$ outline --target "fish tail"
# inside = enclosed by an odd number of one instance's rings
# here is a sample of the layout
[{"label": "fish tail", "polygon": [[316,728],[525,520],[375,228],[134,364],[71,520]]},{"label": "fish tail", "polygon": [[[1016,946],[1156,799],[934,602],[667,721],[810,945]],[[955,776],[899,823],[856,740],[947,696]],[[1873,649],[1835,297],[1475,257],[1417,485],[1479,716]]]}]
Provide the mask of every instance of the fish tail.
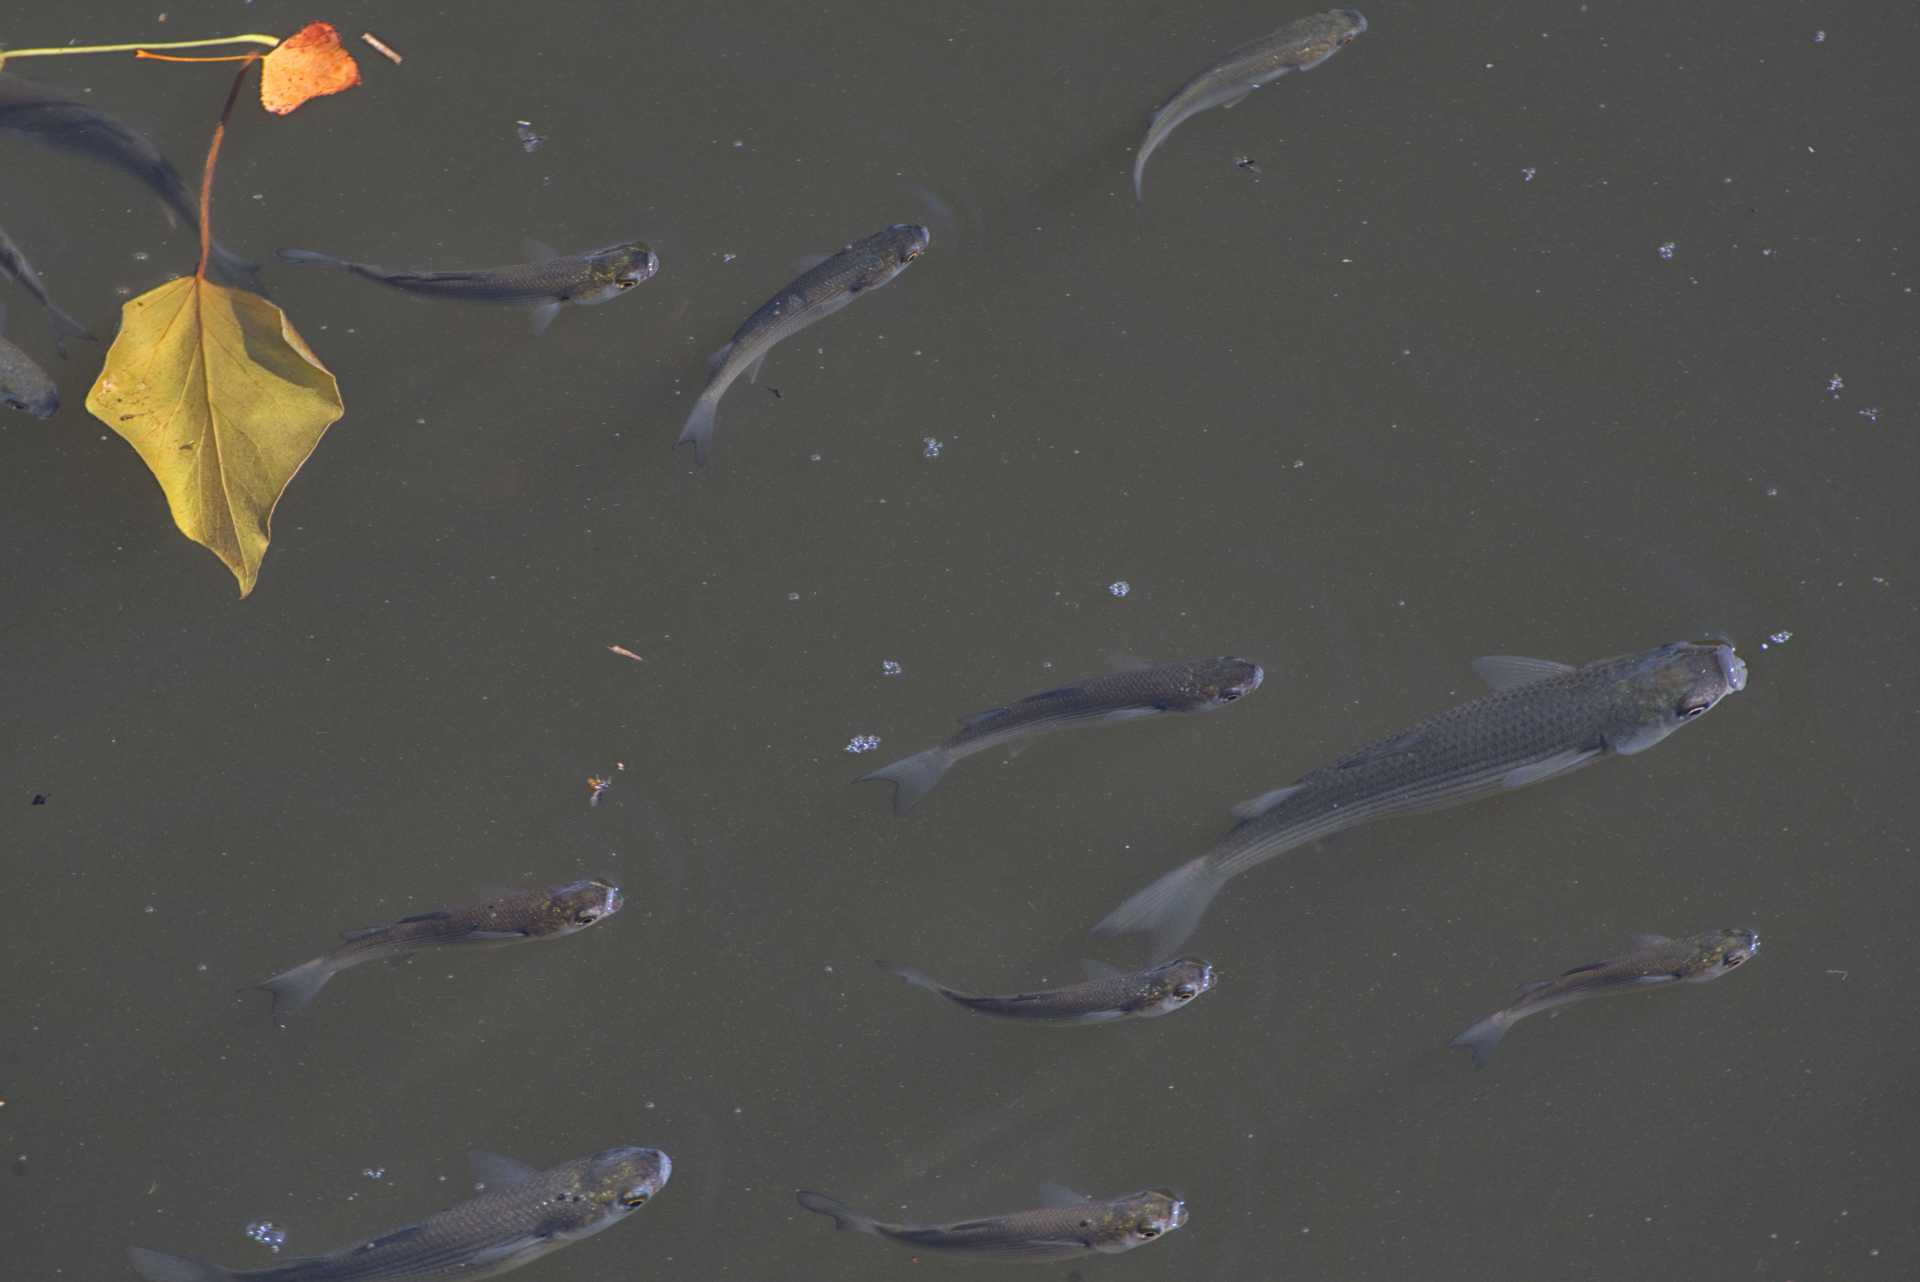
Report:
[{"label": "fish tail", "polygon": [[216,1265],[138,1247],[130,1247],[127,1252],[129,1261],[135,1270],[149,1282],[225,1282],[235,1276],[231,1271]]},{"label": "fish tail", "polygon": [[693,444],[697,462],[703,465],[707,462],[712,438],[715,430],[719,398],[704,393],[696,400],[675,446],[689,442]]},{"label": "fish tail", "polygon": [[1476,1023],[1452,1039],[1448,1045],[1455,1047],[1465,1047],[1470,1048],[1476,1068],[1484,1067],[1488,1057],[1501,1040],[1510,1023],[1504,1010],[1490,1015]]},{"label": "fish tail", "polygon": [[300,1011],[309,1005],[338,969],[330,964],[330,958],[322,955],[264,981],[258,986],[272,993],[274,1014],[281,1017]]},{"label": "fish tail", "polygon": [[1226,881],[1204,855],[1174,869],[1128,899],[1094,926],[1094,935],[1150,934],[1155,956],[1172,956],[1197,927],[1211,901]]},{"label": "fish tail", "polygon": [[863,776],[859,781],[885,781],[894,784],[894,809],[896,814],[904,814],[938,784],[955,759],[945,746],[935,746]]},{"label": "fish tail", "polygon": [[803,1189],[796,1191],[796,1200],[804,1209],[833,1218],[836,1229],[878,1234],[877,1221],[853,1210],[845,1204],[836,1199],[821,1193]]},{"label": "fish tail", "polygon": [[78,338],[97,343],[101,341],[85,325],[49,301],[46,306],[54,338],[55,348],[64,359],[66,355],[65,339]]},{"label": "fish tail", "polygon": [[242,257],[215,241],[209,244],[209,262],[216,275],[228,282],[260,292],[259,276],[261,265]]},{"label": "fish tail", "polygon": [[924,972],[910,967],[901,966],[884,960],[876,960],[874,964],[879,969],[895,976],[914,986],[945,995],[949,995],[950,991]]},{"label": "fish tail", "polygon": [[345,267],[349,265],[345,260],[317,251],[295,248],[281,248],[275,250],[275,257],[284,262],[296,264],[321,264]]},{"label": "fish tail", "polygon": [[1136,156],[1132,172],[1133,188],[1137,204],[1144,204],[1143,187],[1143,176],[1146,163],[1151,151],[1151,147],[1144,144]]}]

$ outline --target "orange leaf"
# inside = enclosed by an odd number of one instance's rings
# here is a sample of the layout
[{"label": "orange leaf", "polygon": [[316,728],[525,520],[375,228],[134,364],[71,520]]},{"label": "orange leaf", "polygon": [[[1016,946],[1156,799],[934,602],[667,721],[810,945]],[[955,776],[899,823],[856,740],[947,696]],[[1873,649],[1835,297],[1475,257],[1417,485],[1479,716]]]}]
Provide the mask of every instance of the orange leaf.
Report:
[{"label": "orange leaf", "polygon": [[277,46],[262,61],[261,102],[269,112],[285,115],[315,97],[341,92],[362,83],[358,65],[341,43],[337,30],[326,22],[313,22]]}]

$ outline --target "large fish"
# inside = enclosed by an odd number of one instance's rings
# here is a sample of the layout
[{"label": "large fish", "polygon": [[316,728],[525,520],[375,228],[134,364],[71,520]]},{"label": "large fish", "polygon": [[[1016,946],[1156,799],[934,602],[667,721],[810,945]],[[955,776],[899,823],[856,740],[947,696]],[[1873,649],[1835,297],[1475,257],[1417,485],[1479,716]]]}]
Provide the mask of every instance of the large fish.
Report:
[{"label": "large fish", "polygon": [[542,1171],[493,1154],[472,1154],[473,1175],[487,1187],[480,1195],[406,1227],[328,1254],[288,1260],[265,1268],[237,1270],[137,1247],[128,1249],[131,1265],[149,1282],[395,1282],[416,1279],[479,1279],[509,1271],[612,1226],[654,1198],[670,1179],[672,1164],[668,1154],[651,1147],[613,1148]]},{"label": "large fish", "polygon": [[1108,723],[1168,713],[1204,712],[1229,705],[1259,688],[1264,672],[1256,662],[1228,656],[1129,669],[1091,678],[967,716],[956,733],[938,745],[862,776],[861,780],[893,783],[895,812],[902,815],[935,786],[956,761],[1007,742],[1072,727]]},{"label": "large fish", "polygon": [[[58,389],[53,379],[27,354],[4,337],[0,336],[0,403],[10,408],[24,411],[40,419],[50,418],[58,411],[60,404]],[[6,309],[0,304],[0,335],[4,334],[6,326]]]},{"label": "large fish", "polygon": [[1083,1024],[1158,1017],[1183,1008],[1215,985],[1213,966],[1199,958],[1185,957],[1131,973],[1108,968],[1091,980],[1058,988],[1002,995],[968,993],[947,987],[918,970],[881,961],[875,965],[915,986],[928,989],[961,1006],[980,1013],[1040,1023]]},{"label": "large fish", "polygon": [[[0,130],[15,132],[54,148],[116,168],[136,179],[159,197],[171,215],[188,227],[199,229],[198,195],[189,189],[177,171],[147,138],[96,109],[60,96],[34,82],[0,74]],[[257,274],[258,266],[236,256],[215,242],[210,247],[211,266],[230,281],[248,282]]]},{"label": "large fish", "polygon": [[1706,982],[1732,972],[1756,955],[1760,936],[1749,928],[1709,931],[1675,940],[1655,934],[1636,937],[1631,950],[1622,956],[1574,967],[1555,978],[1528,983],[1514,1002],[1479,1021],[1454,1038],[1449,1045],[1469,1047],[1476,1065],[1481,1067],[1509,1028],[1523,1018],[1595,997],[1649,991],[1672,984]]},{"label": "large fish", "polygon": [[0,272],[16,281],[47,310],[54,335],[56,350],[64,357],[66,353],[64,343],[65,337],[78,337],[98,342],[83,324],[69,315],[53,302],[38,274],[18,246],[4,229],[0,227]]},{"label": "large fish", "polygon": [[928,249],[931,233],[922,225],[896,224],[856,241],[802,273],[753,313],[734,333],[729,343],[711,356],[709,381],[696,402],[675,445],[692,442],[697,460],[704,463],[710,451],[718,404],[728,389],[744,373],[754,382],[770,350],[780,342],[849,305],[860,296],[887,284]]},{"label": "large fish", "polygon": [[1217,64],[1192,79],[1155,114],[1133,164],[1133,183],[1137,201],[1143,199],[1142,178],[1148,158],[1175,128],[1198,113],[1214,107],[1232,107],[1255,90],[1290,72],[1308,70],[1322,63],[1367,30],[1367,20],[1355,9],[1334,9],[1294,21],[1268,35],[1237,48]]},{"label": "large fish", "polygon": [[1172,951],[1194,930],[1211,899],[1229,880],[1297,846],[1388,815],[1435,810],[1528,786],[1609,757],[1643,752],[1745,686],[1748,669],[1727,643],[1678,643],[1576,667],[1544,660],[1499,656],[1479,659],[1474,668],[1495,691],[1354,751],[1284,786],[1234,808],[1240,823],[1218,845],[1132,896],[1094,928],[1097,934],[1150,933],[1159,956]]},{"label": "large fish", "polygon": [[534,330],[543,333],[564,306],[589,306],[607,302],[657,274],[660,260],[645,243],[635,241],[564,256],[539,246],[536,262],[486,269],[438,271],[393,271],[307,249],[282,248],[275,255],[286,263],[328,265],[401,291],[440,299],[533,306]]},{"label": "large fish", "polygon": [[1149,1189],[1101,1201],[1058,1189],[1048,1207],[941,1225],[913,1225],[883,1222],[855,1211],[835,1198],[803,1189],[795,1194],[802,1208],[833,1218],[836,1228],[886,1237],[919,1249],[1007,1260],[1041,1260],[1126,1252],[1183,1226],[1188,1218],[1185,1203],[1169,1189]]},{"label": "large fish", "polygon": [[583,880],[552,888],[516,891],[479,904],[412,915],[391,924],[346,932],[343,946],[271,978],[259,986],[273,993],[275,1014],[283,1016],[305,1007],[339,971],[378,959],[395,957],[421,949],[490,947],[560,937],[581,931],[618,911],[624,902],[619,887],[601,880]]}]

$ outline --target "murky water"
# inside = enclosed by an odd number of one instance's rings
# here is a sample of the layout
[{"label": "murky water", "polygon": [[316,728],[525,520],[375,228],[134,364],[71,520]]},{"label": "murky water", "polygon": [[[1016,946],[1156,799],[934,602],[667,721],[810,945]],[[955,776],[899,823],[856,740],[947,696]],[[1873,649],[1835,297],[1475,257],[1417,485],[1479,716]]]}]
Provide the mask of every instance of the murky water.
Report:
[{"label": "murky water", "polygon": [[[796,1185],[903,1219],[950,1219],[1033,1204],[1044,1180],[1104,1193],[1171,1184],[1192,1207],[1187,1228],[1130,1256],[1025,1268],[1052,1278],[1907,1278],[1915,1272],[1911,966],[1915,420],[1912,13],[1875,5],[1366,4],[1373,30],[1327,65],[1185,125],[1155,157],[1140,210],[1127,171],[1148,111],[1212,56],[1295,12],[1123,2],[1032,5],[218,5],[187,13],[90,2],[8,19],[9,45],[290,30],[316,15],[399,48],[399,68],[360,48],[367,86],[278,121],[243,113],[221,162],[215,226],[244,253],[300,244],[402,268],[519,262],[528,236],[571,250],[650,236],[661,276],[534,339],[520,313],[412,301],[332,272],[272,270],[273,293],[340,378],[350,410],[291,486],[255,597],[177,533],[134,453],[80,409],[99,351],[55,359],[36,308],[9,288],[10,336],[56,371],[68,408],[52,422],[0,417],[7,600],[0,880],[11,906],[0,1000],[0,1222],[9,1277],[125,1278],[128,1243],[249,1267],[362,1240],[462,1197],[470,1146],[549,1165],[615,1143],[659,1144],[675,1157],[672,1186],[634,1222],[533,1266],[536,1278],[897,1278],[913,1256],[800,1211]],[[1468,661],[1491,651],[1582,660],[1706,634],[1732,637],[1752,666],[1751,688],[1658,750],[1472,808],[1351,831],[1236,882],[1194,942],[1223,972],[1219,990],[1164,1021],[1052,1032],[971,1017],[870,968],[882,956],[997,991],[1078,975],[1090,925],[1134,888],[1213,843],[1232,804],[1475,692]],[[1139,657],[1252,656],[1267,683],[1229,712],[1089,732],[967,762],[908,820],[854,776],[945,735],[955,716]],[[120,302],[191,264],[191,243],[125,182],[0,138],[0,217],[67,307],[104,334]],[[355,970],[283,1032],[248,985],[325,949],[338,931],[493,890],[594,873],[626,887],[625,913],[581,937],[512,952]],[[894,285],[776,351],[759,383],[729,393],[711,467],[669,451],[712,350],[809,255],[896,221],[929,222],[935,247]],[[1634,933],[1757,926],[1759,961],[1729,981],[1529,1020],[1478,1073],[1446,1040],[1529,980],[1618,951]],[[143,128],[194,174],[227,71],[52,58],[15,66]],[[287,1231],[281,1258],[244,1234],[262,1219]]]}]

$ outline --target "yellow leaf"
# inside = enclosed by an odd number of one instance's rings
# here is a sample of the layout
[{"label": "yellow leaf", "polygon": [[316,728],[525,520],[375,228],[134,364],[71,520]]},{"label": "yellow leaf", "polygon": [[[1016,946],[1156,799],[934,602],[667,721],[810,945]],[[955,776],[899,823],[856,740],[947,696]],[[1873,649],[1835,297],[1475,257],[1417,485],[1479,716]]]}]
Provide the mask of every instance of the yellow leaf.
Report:
[{"label": "yellow leaf", "polygon": [[122,324],[86,403],[89,411],[132,444],[160,482],[178,529],[220,557],[237,577],[243,598],[252,591],[268,544],[272,511],[290,481],[344,409],[334,377],[310,350],[280,309],[256,295],[195,277],[181,277],[127,302]]}]

